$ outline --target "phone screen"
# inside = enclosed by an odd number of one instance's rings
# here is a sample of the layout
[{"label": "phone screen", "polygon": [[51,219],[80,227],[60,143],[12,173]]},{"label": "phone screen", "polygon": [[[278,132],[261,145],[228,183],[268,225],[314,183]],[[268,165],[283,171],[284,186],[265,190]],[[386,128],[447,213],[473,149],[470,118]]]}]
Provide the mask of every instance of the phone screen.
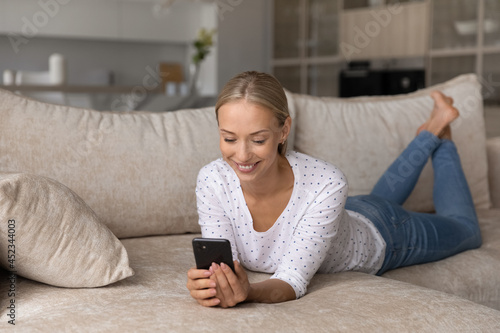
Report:
[{"label": "phone screen", "polygon": [[234,271],[230,241],[226,239],[216,238],[194,238],[192,242],[196,265],[198,269],[209,269],[213,262],[219,264],[223,262],[227,265]]}]

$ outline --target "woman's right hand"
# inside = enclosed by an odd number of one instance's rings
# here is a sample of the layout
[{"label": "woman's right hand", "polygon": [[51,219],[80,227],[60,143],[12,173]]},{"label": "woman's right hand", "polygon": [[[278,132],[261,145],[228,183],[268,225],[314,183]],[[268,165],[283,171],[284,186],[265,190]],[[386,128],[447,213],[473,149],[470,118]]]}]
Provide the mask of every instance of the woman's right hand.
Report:
[{"label": "woman's right hand", "polygon": [[219,305],[220,301],[218,298],[215,298],[216,292],[216,282],[209,278],[212,274],[209,270],[205,270],[192,268],[187,273],[188,280],[186,285],[192,297],[200,304],[207,307],[211,307]]}]

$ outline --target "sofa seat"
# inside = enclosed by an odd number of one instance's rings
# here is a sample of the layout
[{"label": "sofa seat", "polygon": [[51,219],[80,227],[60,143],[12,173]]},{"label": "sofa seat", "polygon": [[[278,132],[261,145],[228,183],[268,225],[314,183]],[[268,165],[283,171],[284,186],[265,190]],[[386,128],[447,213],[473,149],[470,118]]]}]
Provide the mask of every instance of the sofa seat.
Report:
[{"label": "sofa seat", "polygon": [[389,271],[382,276],[433,289],[460,296],[478,303],[500,310],[500,208],[485,210],[477,210],[483,241],[482,246],[478,249],[464,252],[441,261],[420,265],[411,266]]},{"label": "sofa seat", "polygon": [[[16,298],[18,309],[16,332],[75,332],[84,330],[91,332],[139,332],[143,331],[184,332],[216,331],[223,332],[306,332],[313,326],[315,331],[426,332],[438,332],[471,331],[492,332],[500,330],[500,311],[476,303],[459,296],[432,289],[438,289],[454,293],[463,293],[460,285],[454,286],[445,282],[454,280],[464,262],[473,266],[476,253],[481,252],[481,265],[498,266],[500,249],[499,215],[491,210],[480,216],[485,242],[482,248],[458,255],[460,265],[455,265],[455,257],[443,260],[435,269],[432,263],[415,267],[413,270],[399,269],[386,274],[389,278],[353,272],[334,274],[318,274],[311,282],[308,294],[299,300],[273,305],[267,304],[247,303],[231,309],[207,308],[198,305],[190,296],[185,286],[187,269],[195,264],[190,243],[197,234],[158,236],[122,239],[130,258],[130,265],[137,272],[134,276],[105,287],[76,289],[60,288],[18,277],[16,288],[19,292]],[[495,280],[483,273],[475,277],[474,298],[484,297],[483,302],[491,301],[493,305],[498,305],[498,274]],[[250,281],[257,281],[267,278],[267,274],[249,272]],[[6,319],[6,305],[1,303],[0,317]],[[497,289],[496,300],[483,294]],[[0,279],[7,280],[7,272],[1,271]],[[427,268],[439,270],[433,277]],[[472,266],[463,274],[475,271]],[[6,295],[7,290],[0,290],[0,295]],[[0,323],[0,328],[8,324],[4,321]],[[394,280],[406,280],[411,283]]]},{"label": "sofa seat", "polygon": [[[0,89],[0,172],[10,176],[10,171],[32,180],[15,183],[4,181],[5,196],[0,197],[0,315],[0,331],[29,332],[253,332],[359,332],[500,332],[500,138],[486,142],[480,82],[476,76],[466,75],[409,95],[343,99],[314,97],[287,93],[293,123],[288,145],[296,150],[333,163],[346,173],[351,195],[368,193],[383,172],[413,137],[416,130],[432,109],[431,90],[439,89],[453,98],[462,115],[453,125],[453,135],[479,216],[483,242],[482,247],[438,262],[393,270],[381,277],[352,272],[314,276],[306,295],[298,300],[277,304],[241,304],[231,309],[203,308],[191,298],[185,286],[187,269],[195,265],[190,240],[199,233],[195,194],[196,176],[201,167],[220,156],[218,131],[213,108],[196,109],[162,113],[140,112],[127,113],[107,112],[53,105],[32,100]],[[416,211],[432,211],[432,169],[426,167],[405,206]],[[7,249],[14,241],[10,236],[10,218],[16,221],[16,262],[15,296],[10,296],[11,277],[4,269],[9,269]],[[9,303],[16,300],[16,327],[8,325]],[[249,273],[251,282],[268,278],[267,274]],[[33,202],[50,202],[56,200],[51,204],[30,205]],[[72,191],[73,195],[53,195]],[[108,274],[109,265],[116,267]]]}]

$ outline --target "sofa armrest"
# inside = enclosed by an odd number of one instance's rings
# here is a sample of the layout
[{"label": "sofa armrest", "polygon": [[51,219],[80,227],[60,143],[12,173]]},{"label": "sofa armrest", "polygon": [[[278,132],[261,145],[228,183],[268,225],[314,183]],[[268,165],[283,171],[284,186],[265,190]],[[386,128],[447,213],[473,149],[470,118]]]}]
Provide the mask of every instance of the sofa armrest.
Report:
[{"label": "sofa armrest", "polygon": [[493,208],[500,208],[500,137],[495,137],[487,139],[487,146],[488,168],[488,175],[490,194]]}]

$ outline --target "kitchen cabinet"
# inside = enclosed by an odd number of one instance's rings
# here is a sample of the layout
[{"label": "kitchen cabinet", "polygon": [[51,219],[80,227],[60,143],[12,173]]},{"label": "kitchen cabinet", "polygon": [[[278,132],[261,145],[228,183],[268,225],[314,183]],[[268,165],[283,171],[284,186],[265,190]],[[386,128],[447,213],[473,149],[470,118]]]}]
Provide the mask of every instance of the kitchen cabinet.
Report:
[{"label": "kitchen cabinet", "polygon": [[483,96],[486,104],[500,105],[500,1],[496,0],[407,0],[403,1],[393,0],[274,0],[274,53],[270,62],[275,75],[290,91],[321,96],[338,96],[338,74],[351,61],[362,61],[390,65],[391,61],[412,62],[425,69],[427,86],[439,83],[465,73],[476,73],[483,87]]},{"label": "kitchen cabinet", "polygon": [[308,57],[332,56],[337,54],[339,45],[338,34],[332,32],[332,28],[339,26],[339,1],[310,0],[309,5],[307,19],[307,28],[308,41],[306,46]]},{"label": "kitchen cabinet", "polygon": [[293,92],[297,92],[301,91],[301,65],[289,65],[287,66],[278,66],[274,68],[274,74],[276,77],[285,88]]},{"label": "kitchen cabinet", "polygon": [[300,58],[302,51],[302,45],[301,45],[303,37],[301,35],[302,19],[301,15],[303,4],[302,0],[275,0],[274,19],[274,57],[278,59],[289,58]]},{"label": "kitchen cabinet", "polygon": [[345,1],[335,0],[274,0],[273,56],[271,62],[274,74],[286,88],[294,92],[323,96],[338,96],[338,79],[340,72],[348,62],[355,60],[364,60],[425,57],[429,49],[429,1],[420,1],[368,0]]},{"label": "kitchen cabinet", "polygon": [[483,70],[482,74],[483,82],[483,98],[486,100],[487,104],[493,104],[498,107],[500,104],[500,69],[498,64],[500,64],[500,52],[494,52],[490,53],[483,54]]},{"label": "kitchen cabinet", "polygon": [[339,92],[339,82],[337,79],[339,76],[342,68],[341,64],[337,63],[333,63],[331,64],[322,64],[310,65],[308,68],[308,90],[311,95],[320,96],[337,96]]},{"label": "kitchen cabinet", "polygon": [[326,93],[331,94],[335,88],[331,86],[337,77],[327,79],[324,75],[335,73],[342,59],[338,52],[338,30],[341,1],[337,0],[275,0],[274,5],[273,58],[271,62],[273,73],[284,86],[291,91],[316,95]]},{"label": "kitchen cabinet", "polygon": [[423,57],[428,51],[429,24],[421,24],[428,21],[428,4],[424,1],[404,4],[399,4],[351,10],[344,10],[340,17],[340,31],[341,51],[347,60],[362,60],[380,58]]},{"label": "kitchen cabinet", "polygon": [[500,70],[498,66],[500,59],[500,3],[496,0],[479,0],[475,1],[463,0],[431,0],[432,18],[432,47],[429,53],[429,60],[428,71],[433,74],[428,77],[428,84],[438,83],[463,73],[477,73],[483,88],[483,98],[487,104],[500,104]]}]

